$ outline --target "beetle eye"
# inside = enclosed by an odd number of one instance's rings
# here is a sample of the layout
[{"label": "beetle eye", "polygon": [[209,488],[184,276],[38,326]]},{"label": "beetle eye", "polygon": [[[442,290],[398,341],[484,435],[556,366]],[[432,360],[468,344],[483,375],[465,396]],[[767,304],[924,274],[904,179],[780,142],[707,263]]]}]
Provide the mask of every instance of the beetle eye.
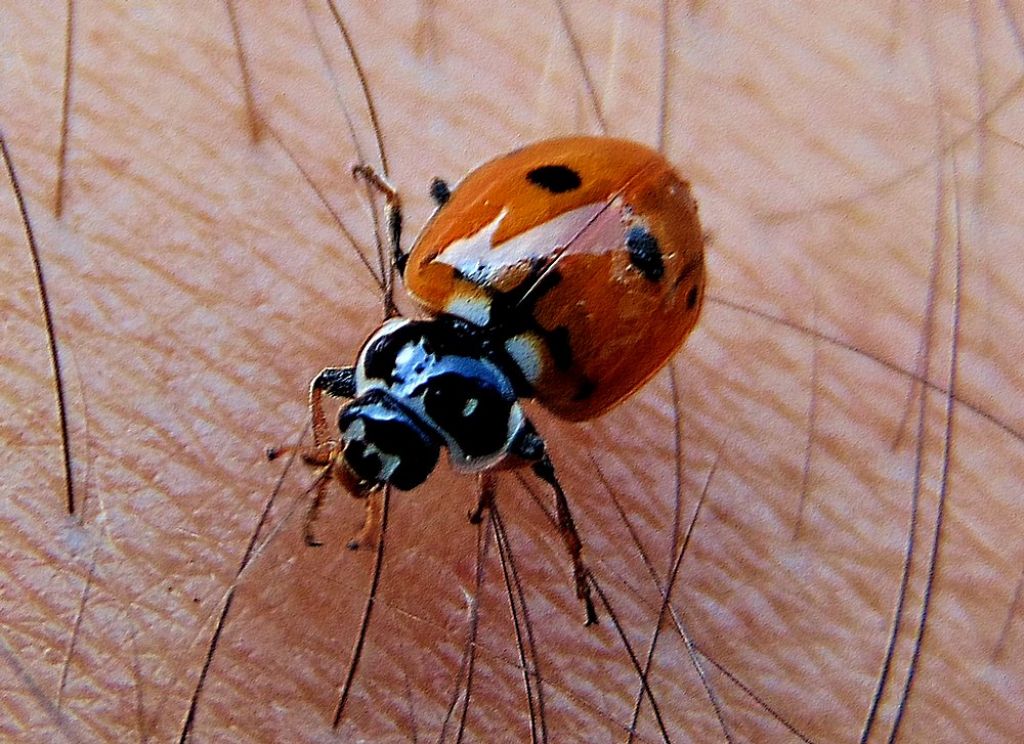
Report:
[{"label": "beetle eye", "polygon": [[410,490],[421,484],[433,470],[439,457],[440,445],[412,416],[385,396],[369,394],[343,408],[339,415],[339,428],[345,445],[344,458],[349,468],[362,480],[379,485],[390,484],[402,490]]},{"label": "beetle eye", "polygon": [[512,403],[504,398],[498,390],[475,379],[454,373],[445,373],[432,378],[422,400],[427,414],[453,439],[466,454],[472,457],[479,457],[493,454],[502,450],[506,443]]}]

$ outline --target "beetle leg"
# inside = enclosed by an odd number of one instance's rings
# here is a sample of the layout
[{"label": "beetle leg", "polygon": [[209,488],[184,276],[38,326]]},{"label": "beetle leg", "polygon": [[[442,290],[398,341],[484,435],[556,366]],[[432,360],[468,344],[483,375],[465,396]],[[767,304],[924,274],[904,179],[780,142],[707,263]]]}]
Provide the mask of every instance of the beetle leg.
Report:
[{"label": "beetle leg", "polygon": [[[370,548],[375,547],[380,531],[383,510],[382,489],[376,489],[364,495],[366,499],[364,523],[362,527],[347,544],[348,549],[355,550],[365,547]],[[352,494],[358,496],[360,494]]]},{"label": "beetle leg", "polygon": [[533,466],[533,472],[542,480],[549,484],[554,491],[557,526],[572,563],[577,598],[583,602],[585,610],[585,625],[589,626],[599,622],[590,592],[590,574],[582,559],[582,545],[564,492],[557,478],[552,463],[545,453]]},{"label": "beetle leg", "polygon": [[[320,467],[312,488],[314,494],[303,523],[303,533],[306,544],[313,547],[321,545],[314,535],[314,527],[324,500],[328,483],[336,474],[338,457],[340,453],[339,442],[329,439],[329,429],[323,409],[323,397],[325,393],[332,397],[351,398],[355,396],[355,367],[330,367],[322,370],[310,383],[309,406],[314,440],[312,446],[299,448],[285,447],[267,448],[267,458],[273,460],[294,451],[306,464]],[[352,495],[362,495],[351,487]],[[353,484],[342,483],[348,487]]]},{"label": "beetle leg", "polygon": [[[329,463],[334,451],[334,443],[328,439],[328,428],[322,409],[322,392],[332,397],[349,398],[355,397],[355,367],[330,367],[322,370],[310,383],[309,405],[314,434],[314,446],[299,449],[298,454],[307,464],[323,466]],[[293,451],[294,447],[285,446],[268,448],[266,453],[269,460],[274,460]]]},{"label": "beetle leg", "polygon": [[331,397],[350,399],[356,395],[355,366],[348,367],[329,367],[322,370],[311,382],[311,387],[319,389]]},{"label": "beetle leg", "polygon": [[[403,221],[403,215],[400,195],[392,185],[371,166],[362,163],[353,167],[352,171],[353,177],[363,180],[383,196],[386,204],[385,210],[389,245],[393,267],[403,276],[409,254],[403,252],[401,246],[401,236]],[[389,288],[385,300],[385,312],[387,317],[392,317],[397,314]]]},{"label": "beetle leg", "polygon": [[306,545],[310,547],[318,547],[323,544],[315,537],[314,525],[318,518],[321,507],[326,495],[326,485],[330,475],[332,465],[329,461],[317,475],[313,490],[313,497],[307,510],[303,523],[303,535]]},{"label": "beetle leg", "polygon": [[510,453],[532,463],[533,472],[542,480],[551,486],[554,492],[557,527],[572,563],[577,598],[585,605],[585,625],[595,624],[598,620],[590,592],[590,574],[582,559],[582,545],[564,492],[558,480],[552,463],[546,452],[543,440],[528,421],[526,426],[510,447]]}]

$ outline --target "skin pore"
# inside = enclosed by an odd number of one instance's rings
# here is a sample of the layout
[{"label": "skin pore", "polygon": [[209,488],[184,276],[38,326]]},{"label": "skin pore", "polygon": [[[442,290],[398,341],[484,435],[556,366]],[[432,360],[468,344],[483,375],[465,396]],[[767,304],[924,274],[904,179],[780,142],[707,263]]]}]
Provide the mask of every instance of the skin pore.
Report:
[{"label": "skin pore", "polygon": [[[442,468],[417,492],[392,494],[379,593],[343,724],[347,736],[394,740],[508,737],[582,741],[626,740],[638,697],[637,740],[850,741],[899,741],[1013,741],[1024,711],[1020,607],[1024,465],[1020,314],[1022,304],[1019,109],[1024,16],[1010,8],[878,3],[829,15],[796,8],[669,3],[667,19],[652,4],[491,4],[357,4],[342,11],[376,107],[390,178],[405,199],[406,246],[431,212],[428,186],[532,140],[580,131],[630,137],[660,147],[693,185],[708,238],[709,299],[697,331],[671,365],[630,401],[596,422],[570,426],[533,407],[572,506],[588,562],[642,668],[658,622],[662,592],[700,502],[648,674],[656,715],[605,605],[597,629],[585,630],[542,484],[503,472],[494,492],[516,566],[508,593],[491,516],[471,526],[476,483]],[[347,175],[356,161],[381,165],[352,61],[326,7],[298,2],[256,9],[234,2],[185,9],[158,3],[9,3],[2,16],[0,122],[43,266],[66,400],[77,515],[69,518],[45,322],[19,206],[6,175],[0,207],[2,271],[0,522],[0,686],[6,709],[0,738],[62,741],[178,739],[190,714],[194,739],[325,740],[362,613],[375,552],[343,549],[362,521],[363,506],[334,491],[316,524],[321,549],[304,546],[301,521],[314,471],[286,463],[266,463],[263,448],[295,441],[306,418],[304,385],[324,366],[350,363],[381,317],[380,292],[323,201],[376,261],[365,191]],[[507,594],[526,599],[532,642],[519,652]],[[255,557],[246,550],[273,496]],[[911,529],[914,537],[903,604],[899,602]],[[487,549],[478,587],[477,540]]]}]

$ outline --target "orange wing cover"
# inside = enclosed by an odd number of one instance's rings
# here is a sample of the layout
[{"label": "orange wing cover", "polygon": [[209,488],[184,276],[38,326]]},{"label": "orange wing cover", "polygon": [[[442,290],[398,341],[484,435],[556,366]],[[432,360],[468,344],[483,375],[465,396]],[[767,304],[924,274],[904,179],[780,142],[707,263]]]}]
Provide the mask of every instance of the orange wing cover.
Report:
[{"label": "orange wing cover", "polygon": [[410,293],[428,312],[457,314],[478,325],[506,324],[522,330],[516,342],[531,349],[530,377],[538,400],[556,415],[573,421],[597,417],[633,392],[663,366],[691,332],[701,311],[705,278],[702,231],[688,183],[680,179],[660,154],[636,142],[602,137],[575,137],[540,142],[490,161],[467,175],[423,230],[410,254],[404,277]]}]

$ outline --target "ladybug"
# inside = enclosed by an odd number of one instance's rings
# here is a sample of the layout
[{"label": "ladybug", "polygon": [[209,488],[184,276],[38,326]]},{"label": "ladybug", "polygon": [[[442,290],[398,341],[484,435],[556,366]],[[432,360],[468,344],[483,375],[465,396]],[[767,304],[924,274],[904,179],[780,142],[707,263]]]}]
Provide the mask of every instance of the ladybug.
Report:
[{"label": "ladybug", "polygon": [[[444,449],[456,471],[486,474],[497,468],[528,466],[554,490],[558,526],[572,561],[577,596],[585,605],[587,625],[596,621],[587,573],[568,503],[542,439],[520,403],[531,398],[560,418],[578,422],[599,416],[630,395],[665,365],[694,327],[701,310],[705,284],[704,239],[690,187],[658,152],[630,140],[578,135],[538,142],[489,161],[467,175],[453,190],[438,179],[430,187],[437,209],[407,254],[401,247],[401,205],[398,193],[369,167],[357,166],[353,172],[380,190],[386,199],[393,264],[427,318],[390,317],[366,340],[353,366],[324,368],[311,382],[310,403],[315,443],[303,458],[325,467],[311,515],[316,513],[326,478],[340,480],[355,497],[389,486],[408,491],[426,481]],[[321,404],[323,394],[346,399],[338,418],[338,438],[331,439]],[[369,507],[365,535],[374,518]],[[485,505],[482,495],[475,519]]]}]

